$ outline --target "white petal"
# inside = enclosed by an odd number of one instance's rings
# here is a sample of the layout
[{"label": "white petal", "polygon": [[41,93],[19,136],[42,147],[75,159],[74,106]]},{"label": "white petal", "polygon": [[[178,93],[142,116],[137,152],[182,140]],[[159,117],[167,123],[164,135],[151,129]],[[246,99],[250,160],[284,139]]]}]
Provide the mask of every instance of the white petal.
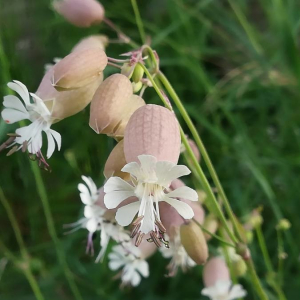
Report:
[{"label": "white petal", "polygon": [[196,191],[186,186],[182,186],[184,187],[180,187],[171,192],[167,194],[168,197],[177,198],[181,198],[193,201],[197,201],[198,199],[198,195]]},{"label": "white petal", "polygon": [[184,218],[186,219],[190,219],[193,218],[194,214],[193,210],[192,209],[189,205],[184,202],[170,198],[165,197],[162,201],[164,201],[166,202],[176,209],[179,214]]},{"label": "white petal", "polygon": [[61,147],[61,136],[58,132],[51,129],[50,128],[50,132],[54,138],[57,144],[58,151],[60,151]]},{"label": "white petal", "polygon": [[95,216],[94,210],[92,206],[85,206],[84,209],[84,216],[87,218],[91,218]]},{"label": "white petal", "polygon": [[1,112],[1,115],[4,121],[8,124],[12,124],[19,121],[26,119],[29,119],[29,114],[24,112],[13,109],[7,108]]},{"label": "white petal", "polygon": [[140,230],[141,232],[146,234],[153,230],[154,230],[154,221],[155,223],[153,212],[153,204],[148,201],[147,200],[143,221],[142,219],[142,224],[140,228]]},{"label": "white petal", "polygon": [[101,239],[100,243],[101,247],[101,250],[98,256],[97,257],[95,262],[97,263],[98,262],[103,258],[107,248],[110,238],[103,229],[102,231],[101,229]]},{"label": "white petal", "polygon": [[127,226],[132,222],[134,217],[137,213],[139,209],[140,205],[140,201],[137,201],[126,205],[122,207],[117,210],[115,218],[119,225],[120,224],[122,226]]},{"label": "white petal", "polygon": [[141,175],[140,165],[136,162],[131,162],[127,164],[120,170],[123,172],[129,173],[137,178],[139,178]]},{"label": "white petal", "polygon": [[109,261],[109,268],[112,270],[116,270],[120,268],[120,267],[124,265],[124,262],[121,260],[113,260]]},{"label": "white petal", "polygon": [[150,155],[139,155],[138,158],[141,164],[141,166],[144,172],[147,172],[152,173],[155,168],[155,167],[157,160],[154,156]]},{"label": "white petal", "polygon": [[141,260],[137,266],[137,269],[143,277],[148,277],[149,275],[149,267],[148,263],[144,260]]},{"label": "white petal", "polygon": [[134,189],[134,187],[122,179],[118,177],[110,177],[104,186],[104,191],[105,193],[109,193],[113,191],[133,191]]},{"label": "white petal", "polygon": [[134,285],[134,287],[139,285],[140,281],[141,281],[141,277],[138,272],[133,272],[132,276],[131,277],[131,283],[133,287]]},{"label": "white petal", "polygon": [[115,208],[123,201],[128,198],[132,196],[135,196],[134,192],[128,191],[115,191],[105,194],[104,199],[104,203],[106,207],[106,208],[111,209]]},{"label": "white petal", "polygon": [[47,141],[48,145],[47,149],[47,153],[46,155],[48,160],[51,157],[55,149],[55,142],[53,137],[50,132],[50,131],[46,130],[48,131],[45,131],[47,136]]},{"label": "white petal", "polygon": [[25,113],[28,113],[24,105],[21,100],[17,97],[13,95],[8,95],[4,97],[4,99],[3,103],[4,107],[13,109],[21,111]]},{"label": "white petal", "polygon": [[91,177],[81,176],[81,177],[85,182],[89,188],[92,196],[96,195],[98,192],[97,187]]},{"label": "white petal", "polygon": [[232,286],[229,294],[229,298],[227,299],[231,300],[240,298],[245,297],[247,293],[240,284],[237,284]]},{"label": "white petal", "polygon": [[[167,168],[170,167],[170,163],[166,162],[158,162],[156,167],[157,169],[157,174],[159,174],[159,184],[160,184],[166,187],[169,187],[172,181],[182,176],[190,174],[191,172],[186,166],[182,165],[173,165],[173,167],[169,169]],[[165,168],[165,173],[164,171]]]},{"label": "white petal", "polygon": [[33,98],[35,101],[35,102],[38,106],[39,111],[41,111],[41,110],[45,113],[49,115],[50,115],[50,111],[49,110],[45,104],[43,100],[33,93],[30,93],[30,94]]},{"label": "white petal", "polygon": [[96,231],[98,226],[98,223],[96,219],[91,219],[87,221],[86,226],[87,230],[92,233]]},{"label": "white petal", "polygon": [[14,81],[7,84],[7,86],[19,94],[20,96],[24,101],[26,105],[30,104],[30,99],[28,90],[26,86],[22,83],[18,81],[14,80]]}]

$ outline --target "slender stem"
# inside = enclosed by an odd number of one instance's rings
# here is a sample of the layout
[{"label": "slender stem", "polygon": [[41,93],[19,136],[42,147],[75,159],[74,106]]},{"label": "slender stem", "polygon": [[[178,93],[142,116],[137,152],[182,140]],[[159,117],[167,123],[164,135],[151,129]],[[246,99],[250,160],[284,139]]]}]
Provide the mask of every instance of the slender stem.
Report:
[{"label": "slender stem", "polygon": [[205,228],[194,218],[193,219],[193,220],[202,230],[203,231],[208,234],[214,238],[218,240],[225,245],[231,247],[236,248],[235,245],[232,244],[224,240],[224,239],[217,235],[211,232]]},{"label": "slender stem", "polygon": [[[214,194],[206,177],[193,152],[185,135],[181,127],[180,128],[181,138],[183,142],[187,152],[191,159],[195,167],[195,169],[208,196],[211,200],[211,202],[215,210],[216,214],[220,219],[226,231],[234,243],[237,243],[237,240],[233,233],[230,229],[225,217]],[[143,64],[139,63],[142,68],[143,68],[146,75],[151,82],[155,90],[160,98],[164,104],[166,108],[172,110],[172,108],[165,98],[155,81],[148,70]]]},{"label": "slender stem", "polygon": [[136,43],[129,37],[118,28],[110,19],[106,18],[103,19],[104,23],[106,23],[112,30],[116,32],[120,40],[130,45],[134,48],[139,48],[139,45]]},{"label": "slender stem", "polygon": [[19,246],[23,261],[21,261],[4,245],[2,241],[0,241],[0,248],[7,258],[11,260],[18,267],[22,270],[30,285],[37,300],[44,300],[44,298],[39,287],[38,283],[33,275],[29,265],[29,260],[30,260],[21,232],[14,214],[9,203],[5,197],[1,188],[0,189],[0,200],[5,209],[12,226],[17,242]]},{"label": "slender stem", "polygon": [[286,298],[281,288],[281,281],[279,276],[279,282],[276,281],[274,269],[268,252],[264,236],[260,225],[259,225],[255,228],[256,232],[260,248],[262,252],[265,264],[267,268],[269,275],[269,282],[270,284],[278,295],[278,299],[283,300],[287,299]]},{"label": "slender stem", "polygon": [[256,230],[256,232],[260,248],[262,252],[265,264],[269,273],[273,273],[274,272],[272,264],[267,248],[264,237],[262,232],[261,227],[262,226],[258,225],[255,230]]},{"label": "slender stem", "polygon": [[83,300],[80,293],[74,280],[73,275],[69,268],[67,263],[65,254],[63,250],[59,239],[57,235],[48,199],[44,183],[41,174],[40,170],[36,162],[30,162],[31,168],[36,182],[37,190],[41,200],[46,219],[46,221],[49,233],[55,246],[56,251],[58,259],[64,271],[67,280],[74,296],[78,300]]},{"label": "slender stem", "polygon": [[110,62],[109,62],[106,64],[116,68],[121,69],[122,69],[122,67],[114,63]]},{"label": "slender stem", "polygon": [[147,43],[146,42],[146,37],[144,29],[143,24],[139,11],[138,6],[136,0],[131,0],[131,3],[134,11],[136,22],[140,35],[143,44]]},{"label": "slender stem", "polygon": [[198,133],[196,128],[183,105],[180,99],[171,85],[168,80],[162,72],[159,72],[158,77],[159,78],[176,105],[179,111],[187,125],[197,145],[206,164],[210,174],[221,198],[222,198],[226,211],[233,225],[239,241],[243,241],[239,233],[239,228],[236,222],[236,219],[230,205],[222,186],[215,170],[209,156],[203,143]]},{"label": "slender stem", "polygon": [[250,273],[252,284],[254,285],[255,289],[261,300],[267,300],[269,299],[262,286],[256,272],[252,259],[251,258],[247,260],[245,260],[245,261],[248,268],[248,272]]}]

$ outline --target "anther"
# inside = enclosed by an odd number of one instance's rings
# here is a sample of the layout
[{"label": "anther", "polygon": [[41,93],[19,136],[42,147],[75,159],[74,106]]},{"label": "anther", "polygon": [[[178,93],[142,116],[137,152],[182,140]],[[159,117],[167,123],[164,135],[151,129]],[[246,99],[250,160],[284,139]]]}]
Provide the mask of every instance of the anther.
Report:
[{"label": "anther", "polygon": [[137,247],[140,245],[145,234],[143,232],[142,234],[140,230],[139,232],[136,239],[135,244],[136,248]]},{"label": "anther", "polygon": [[160,241],[154,232],[152,231],[150,234],[151,237],[153,241],[158,248],[162,246]]},{"label": "anther", "polygon": [[164,233],[166,233],[166,229],[163,225],[161,221],[156,219],[155,224],[158,226],[159,230],[163,232]]},{"label": "anther", "polygon": [[138,225],[140,222],[141,224],[141,222],[144,217],[145,216],[141,216],[137,218],[132,224],[134,226]]},{"label": "anther", "polygon": [[130,235],[131,239],[132,237],[133,239],[138,232],[141,226],[141,223],[140,223],[136,225],[135,225]]}]

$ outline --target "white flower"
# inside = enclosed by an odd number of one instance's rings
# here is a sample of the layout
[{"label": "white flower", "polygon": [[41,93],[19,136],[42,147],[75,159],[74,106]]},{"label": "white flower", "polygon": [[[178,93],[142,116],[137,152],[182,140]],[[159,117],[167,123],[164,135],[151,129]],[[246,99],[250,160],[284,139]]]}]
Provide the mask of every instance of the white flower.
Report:
[{"label": "white flower", "polygon": [[41,153],[42,141],[42,131],[46,133],[48,143],[47,154],[47,158],[51,157],[57,144],[58,151],[60,150],[61,144],[61,135],[57,132],[49,128],[52,124],[52,119],[51,114],[42,99],[32,93],[29,93],[25,85],[18,81],[14,81],[9,83],[8,82],[8,87],[15,91],[19,95],[23,102],[17,97],[12,95],[5,96],[3,101],[4,109],[1,114],[2,117],[7,124],[11,124],[23,120],[30,120],[32,124],[18,129],[16,131],[17,136],[11,146],[16,144],[20,145],[17,150],[26,147],[30,154],[35,154],[44,161]]},{"label": "white flower", "polygon": [[160,219],[159,202],[164,201],[175,208],[180,215],[186,219],[191,219],[194,215],[192,208],[186,203],[173,198],[182,198],[197,202],[198,197],[197,193],[191,188],[184,186],[168,193],[168,188],[173,180],[184,175],[190,174],[190,170],[186,166],[180,165],[175,165],[174,163],[165,161],[159,161],[154,157],[150,155],[142,155],[138,156],[140,163],[134,162],[129,163],[123,167],[122,171],[130,173],[132,185],[118,177],[110,177],[104,186],[105,193],[104,202],[108,209],[116,208],[121,202],[134,195],[138,200],[119,208],[116,214],[116,219],[119,224],[123,226],[129,225],[137,213],[137,220],[133,222],[134,228],[131,236],[137,235],[136,242],[137,247],[140,243],[144,235],[150,232],[151,239],[157,246],[161,246],[160,240],[163,240],[163,233],[166,231]]},{"label": "white flower", "polygon": [[84,210],[84,218],[82,218],[78,221],[72,224],[67,225],[67,227],[75,227],[71,232],[78,230],[80,228],[84,228],[89,231],[87,247],[86,251],[89,252],[94,253],[93,246],[93,240],[92,240],[94,232],[100,231],[100,240],[101,250],[99,254],[96,259],[96,262],[99,262],[104,255],[106,251],[110,238],[118,242],[128,241],[130,238],[127,232],[123,227],[119,225],[114,221],[112,221],[105,219],[104,215],[107,210],[96,204],[99,196],[98,189],[94,182],[90,177],[82,176],[82,178],[86,184],[81,183],[77,185],[80,192],[80,197],[83,204],[85,205]]},{"label": "white flower", "polygon": [[112,270],[116,270],[122,267],[121,276],[122,282],[124,285],[128,285],[137,286],[140,282],[142,277],[149,277],[149,268],[148,264],[145,260],[141,258],[141,251],[130,243],[125,243],[122,245],[117,245],[112,248],[112,252],[109,255],[109,268]]},{"label": "white flower", "polygon": [[223,280],[219,280],[212,286],[204,288],[201,292],[201,294],[208,297],[212,300],[231,300],[239,298],[245,297],[247,293],[246,292],[240,284],[234,285],[233,285],[231,281]]},{"label": "white flower", "polygon": [[160,250],[164,258],[171,258],[171,260],[167,267],[169,271],[169,272],[168,276],[173,277],[171,276],[175,276],[179,267],[181,268],[183,272],[192,267],[196,266],[196,264],[188,255],[181,243],[180,235],[177,231],[174,237],[174,238],[169,241],[169,247],[164,247],[160,248]]}]

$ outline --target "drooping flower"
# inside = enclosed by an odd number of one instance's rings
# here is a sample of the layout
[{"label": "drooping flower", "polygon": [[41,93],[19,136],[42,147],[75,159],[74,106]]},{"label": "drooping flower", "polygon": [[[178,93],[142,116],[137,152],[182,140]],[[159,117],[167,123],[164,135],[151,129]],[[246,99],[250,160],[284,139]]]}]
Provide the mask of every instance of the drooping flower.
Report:
[{"label": "drooping flower", "polygon": [[61,135],[50,128],[53,122],[53,119],[49,110],[41,98],[34,94],[29,92],[25,85],[20,82],[15,80],[15,81],[8,83],[8,87],[15,91],[20,97],[22,101],[16,96],[10,95],[4,97],[3,105],[5,107],[1,114],[2,117],[7,124],[12,124],[19,121],[28,120],[32,123],[27,126],[17,129],[16,132],[17,136],[11,146],[16,144],[20,145],[15,150],[23,149],[27,149],[29,153],[37,155],[44,163],[45,161],[41,152],[42,144],[42,133],[45,132],[48,144],[47,151],[47,158],[51,157],[57,145],[58,150],[60,150],[61,144]]},{"label": "drooping flower", "polygon": [[240,284],[233,285],[230,279],[230,276],[228,268],[223,258],[221,257],[212,257],[206,264],[203,271],[203,279],[205,287],[201,292],[202,295],[207,296],[212,300],[231,300],[244,297],[246,294],[246,292]]},{"label": "drooping flower", "polygon": [[121,275],[122,285],[128,285],[137,286],[140,282],[142,277],[149,277],[149,268],[148,264],[144,258],[142,257],[142,253],[140,249],[135,247],[132,243],[124,243],[121,245],[117,245],[112,248],[112,252],[108,255],[109,259],[109,268],[112,270],[117,270],[122,268],[120,275]]},{"label": "drooping flower", "polygon": [[208,297],[212,300],[232,300],[244,297],[246,296],[246,292],[240,284],[233,285],[233,283],[229,280],[219,280],[212,286],[204,288],[201,292],[201,294]]},{"label": "drooping flower", "polygon": [[[160,220],[159,202],[165,202],[174,207],[181,216],[186,219],[191,219],[194,215],[192,208],[184,202],[175,198],[182,198],[197,202],[197,193],[192,189],[186,186],[181,187],[170,192],[167,190],[174,179],[189,174],[190,170],[185,166],[166,161],[158,161],[154,156],[148,155],[139,155],[138,159],[140,163],[132,162],[125,165],[122,171],[130,174],[131,178],[131,184],[118,177],[110,177],[104,186],[105,197],[104,202],[107,208],[112,209],[117,207],[126,199],[133,196],[138,200],[117,209],[116,219],[119,224],[125,227],[131,223],[134,225],[131,237],[137,236],[135,243],[137,247],[141,242],[145,234],[150,233],[151,239],[159,248],[164,240],[163,234],[167,231]],[[137,219],[132,223],[132,222],[137,213]]]},{"label": "drooping flower", "polygon": [[100,261],[104,254],[108,245],[110,238],[118,242],[122,242],[131,240],[129,236],[122,226],[118,225],[114,220],[106,217],[107,209],[101,207],[99,198],[103,196],[103,189],[98,190],[94,182],[90,177],[82,176],[83,181],[84,180],[85,184],[81,183],[77,186],[80,192],[80,197],[83,204],[85,205],[84,210],[84,217],[78,221],[72,224],[67,225],[67,227],[75,227],[71,232],[72,232],[80,228],[84,228],[88,230],[89,234],[88,235],[87,252],[91,251],[92,255],[94,253],[93,246],[93,236],[96,232],[100,232],[100,240],[101,250],[99,254],[96,259],[96,262]]},{"label": "drooping flower", "polygon": [[190,258],[182,245],[179,232],[176,230],[177,232],[172,239],[169,239],[167,235],[165,238],[170,240],[169,248],[165,247],[160,248],[160,250],[164,258],[170,258],[171,260],[167,267],[168,271],[169,271],[168,276],[172,277],[176,275],[179,267],[184,272],[185,272],[190,268],[196,266],[196,263]]}]

